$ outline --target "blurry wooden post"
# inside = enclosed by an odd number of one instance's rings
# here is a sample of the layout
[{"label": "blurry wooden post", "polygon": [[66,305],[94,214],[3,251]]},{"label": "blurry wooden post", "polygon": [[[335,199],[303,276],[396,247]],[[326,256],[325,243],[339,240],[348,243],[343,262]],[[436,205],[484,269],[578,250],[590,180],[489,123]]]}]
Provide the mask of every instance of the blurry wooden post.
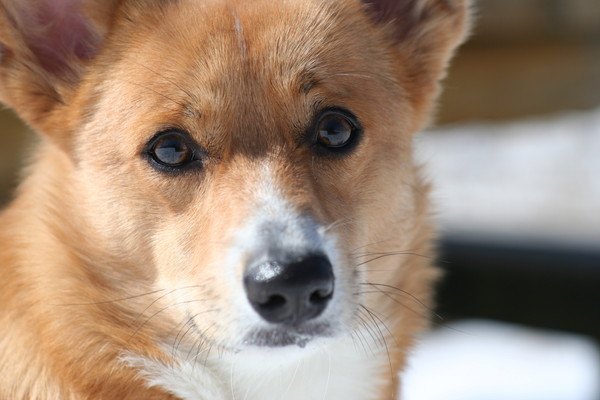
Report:
[{"label": "blurry wooden post", "polygon": [[479,0],[476,27],[472,39],[460,52],[451,69],[442,101],[438,119],[439,123],[478,119],[502,120],[558,112],[562,110],[587,109],[600,105],[600,3],[595,0]]}]

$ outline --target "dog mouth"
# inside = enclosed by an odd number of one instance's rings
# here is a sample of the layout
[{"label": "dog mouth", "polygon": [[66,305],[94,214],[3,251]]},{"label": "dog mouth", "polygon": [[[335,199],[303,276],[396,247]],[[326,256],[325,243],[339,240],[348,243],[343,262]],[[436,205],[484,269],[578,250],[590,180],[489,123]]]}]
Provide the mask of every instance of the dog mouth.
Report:
[{"label": "dog mouth", "polygon": [[[282,325],[265,328],[254,328],[244,335],[241,344],[246,347],[263,348],[279,348],[295,346],[300,348],[304,348],[312,341],[319,338],[329,338],[334,337],[336,333],[329,322],[320,322],[318,323],[305,323],[298,326],[288,326]],[[206,344],[211,340],[204,336],[204,331],[198,326],[191,313],[188,312],[188,317],[191,322],[191,327],[202,339]],[[231,347],[221,344],[222,349],[228,349],[234,352],[238,352],[242,350],[236,346]]]},{"label": "dog mouth", "polygon": [[310,342],[317,338],[331,337],[335,334],[328,323],[317,323],[315,324],[306,324],[296,327],[280,327],[257,329],[251,331],[244,337],[243,344],[247,346],[258,347],[263,347],[278,348],[292,346],[303,348]]}]

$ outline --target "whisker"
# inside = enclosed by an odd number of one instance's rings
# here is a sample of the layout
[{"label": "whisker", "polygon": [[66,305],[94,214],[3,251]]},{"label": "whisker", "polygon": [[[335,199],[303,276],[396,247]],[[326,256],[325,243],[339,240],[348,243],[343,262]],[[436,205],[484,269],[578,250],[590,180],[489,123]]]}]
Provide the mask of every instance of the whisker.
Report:
[{"label": "whisker", "polygon": [[363,338],[360,337],[363,335],[359,336],[360,331],[358,329],[354,328],[351,332],[351,335],[353,339],[353,343],[355,338],[358,339],[363,350],[364,354],[368,354],[367,351]]},{"label": "whisker", "polygon": [[205,344],[208,344],[208,348],[206,350],[206,354],[203,361],[199,364],[205,365],[207,364],[210,353],[217,343],[213,340],[209,339],[207,335],[210,329],[216,327],[217,323],[213,322],[205,329],[199,333],[202,339],[198,343],[197,350],[195,356],[190,360],[195,363],[197,362],[202,353],[202,349]]},{"label": "whisker", "polygon": [[355,258],[363,257],[372,256],[371,258],[365,261],[358,263],[355,267],[359,267],[370,263],[380,259],[392,256],[398,256],[402,255],[409,256],[414,256],[432,260],[434,258],[429,256],[417,253],[410,251],[399,251],[397,252],[373,253],[367,253],[360,255],[355,256]]},{"label": "whisker", "polygon": [[137,335],[138,332],[152,319],[164,311],[174,306],[185,304],[188,304],[201,301],[202,300],[187,300],[189,301],[184,301],[172,304],[169,305],[157,311],[148,318],[140,325],[138,326],[132,334],[129,339],[130,340]]},{"label": "whisker", "polygon": [[[423,307],[430,312],[437,318],[441,318],[434,310],[417,297],[407,291],[392,285],[380,283],[368,282],[363,282],[358,285],[367,285],[372,287],[376,290],[383,294],[389,296],[393,300],[406,307],[404,304],[398,302],[398,300],[393,298],[389,293],[382,290],[382,288],[393,290],[395,294],[407,296],[414,301],[419,305]],[[411,310],[412,311],[416,313],[417,311]]]},{"label": "whisker", "polygon": [[[399,295],[403,294],[402,293],[392,292],[387,292],[379,288],[377,288],[374,290],[360,291],[353,293],[357,295],[366,294],[374,294],[378,293],[383,295],[385,296],[397,304],[398,304],[418,315],[425,316],[424,314],[419,313],[415,310],[411,308],[396,298],[392,296],[392,294]],[[428,312],[429,311],[433,312],[434,311],[428,308]]]},{"label": "whisker", "polygon": [[[186,360],[194,361],[198,358],[201,351],[204,345],[209,343],[209,339],[206,335],[211,328],[216,325],[216,320],[209,325],[205,328],[198,332],[199,339],[197,340],[195,345],[191,347],[186,356]],[[196,354],[190,360],[190,357],[193,352]]]},{"label": "whisker", "polygon": [[[172,356],[175,357],[175,353],[178,352],[180,346],[184,338],[194,326],[193,321],[193,316],[190,316],[179,330],[173,342],[173,344],[171,352]],[[188,326],[188,327],[183,334],[184,335],[181,335],[186,326]],[[180,335],[182,339],[178,340]]]},{"label": "whisker", "polygon": [[[193,322],[195,318],[203,314],[214,312],[218,312],[222,309],[218,308],[212,308],[214,309],[205,310],[190,316],[187,321],[179,332],[174,341],[174,345],[172,353],[174,355],[178,350],[184,338],[189,332],[189,331],[195,327]],[[181,337],[177,343],[177,339],[183,330],[188,323],[190,325],[185,332]]]},{"label": "whisker", "polygon": [[167,289],[161,289],[137,295],[131,296],[109,300],[96,302],[82,303],[72,303],[54,304],[57,306],[77,306],[96,305],[100,305],[107,304],[116,303],[124,301],[131,300],[143,297],[162,292]]},{"label": "whisker", "polygon": [[[388,360],[391,378],[394,385],[396,384],[396,379],[394,375],[392,363],[388,345],[384,335],[379,326],[377,322],[373,313],[369,309],[369,308],[361,304],[358,305],[367,312],[373,319],[375,325],[379,331],[383,342]],[[379,320],[385,327],[392,337],[391,333],[389,329],[385,323],[379,319]]]},{"label": "whisker", "polygon": [[386,345],[385,337],[382,331],[378,325],[378,323],[371,313],[368,308],[366,308],[363,304],[359,304],[359,308],[360,306],[361,308],[362,309],[358,311],[362,311],[366,312],[366,314],[362,314],[368,319],[374,323],[369,325],[373,327],[374,327],[375,332],[377,337],[378,337],[378,342],[382,345]]},{"label": "whisker", "polygon": [[374,242],[369,243],[351,250],[351,253],[353,253],[359,250],[366,248],[370,246],[374,246],[375,245],[392,241],[394,241],[394,239],[384,239],[386,240],[382,240]]},{"label": "whisker", "polygon": [[215,341],[211,341],[210,340],[208,349],[204,358],[204,360],[201,364],[205,366],[207,365],[210,354],[214,347],[215,347],[216,343]]},{"label": "whisker", "polygon": [[358,334],[359,332],[363,337],[371,355],[375,355],[375,352],[371,344],[373,341],[373,343],[377,342],[377,340],[373,335],[373,333],[370,328],[368,323],[362,318],[360,314],[357,314],[356,316],[362,326],[366,331],[369,335],[371,339],[371,341],[370,341],[364,336],[364,332],[362,330],[358,330]]},{"label": "whisker", "polygon": [[357,269],[358,272],[380,273],[388,273],[392,271],[397,271],[398,269],[397,265],[396,267],[384,268],[370,269],[372,268],[362,269]]},{"label": "whisker", "polygon": [[364,316],[364,320],[362,317],[361,319],[366,322],[365,323],[369,330],[370,335],[373,340],[374,344],[378,346],[383,344],[382,340],[381,339],[381,332],[379,332],[374,328],[369,320],[370,320],[369,316],[368,315],[364,313],[362,309],[358,309],[359,313]]},{"label": "whisker", "polygon": [[153,301],[139,314],[138,314],[133,322],[133,324],[137,323],[137,322],[145,313],[150,308],[159,301],[167,296],[168,296],[173,293],[181,290],[194,288],[201,287],[200,285],[189,285],[191,286],[186,286],[170,290],[170,291],[165,294],[161,296],[160,296]]},{"label": "whisker", "polygon": [[[378,284],[366,282],[360,284],[366,284],[374,287],[375,290],[363,291],[355,292],[355,294],[366,294],[379,293],[384,295],[393,301],[417,315],[429,318],[430,316],[416,311],[392,296],[393,295],[402,295],[409,296],[409,298],[413,300],[426,309],[431,313],[431,317],[435,318],[438,322],[438,327],[462,334],[468,334],[468,333],[452,327],[444,323],[447,320],[433,309],[425,304],[415,296],[399,288],[384,284]],[[388,292],[376,286],[382,286],[385,288],[389,288],[397,291]],[[372,309],[371,311],[375,313]]]},{"label": "whisker", "polygon": [[399,347],[399,344],[396,337],[395,336],[391,331],[388,326],[384,321],[384,317],[380,314],[378,316],[378,313],[374,310],[369,308],[362,304],[359,305],[364,308],[369,313],[371,317],[377,320],[384,328],[387,333],[388,333],[389,337],[393,339],[395,344]]}]

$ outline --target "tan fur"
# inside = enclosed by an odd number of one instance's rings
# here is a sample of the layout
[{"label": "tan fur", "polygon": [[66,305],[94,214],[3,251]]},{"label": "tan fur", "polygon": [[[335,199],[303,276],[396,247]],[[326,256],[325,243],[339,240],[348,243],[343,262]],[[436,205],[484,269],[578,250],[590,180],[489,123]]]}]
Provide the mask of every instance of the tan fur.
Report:
[{"label": "tan fur", "polygon": [[[258,183],[256,172],[265,162],[274,167],[276,180],[290,202],[326,225],[340,222],[336,230],[349,263],[372,259],[383,253],[400,252],[356,267],[364,281],[401,288],[401,293],[382,286],[361,286],[365,303],[389,326],[388,343],[394,374],[401,369],[414,336],[426,327],[432,298],[431,286],[439,274],[431,265],[432,231],[428,218],[427,187],[412,159],[412,135],[426,124],[450,55],[465,36],[467,13],[466,1],[421,0],[405,19],[378,17],[358,0],[259,0],[99,1],[82,9],[97,37],[106,36],[98,54],[88,59],[69,58],[60,74],[43,70],[18,21],[20,1],[0,0],[0,100],[17,111],[43,138],[16,197],[0,218],[0,399],[171,399],[169,394],[144,387],[135,370],[117,361],[126,350],[170,362],[160,346],[185,322],[184,306],[170,307],[176,299],[209,299],[194,306],[210,339],[225,346],[236,333],[230,290],[219,271],[219,260],[234,232],[253,209],[249,199]],[[364,140],[350,157],[332,160],[316,158],[307,147],[298,146],[298,128],[307,125],[315,103],[344,106],[358,115],[365,129]],[[139,153],[152,134],[170,125],[187,130],[211,155],[201,174],[167,177],[151,169]],[[395,396],[396,381],[388,377],[383,400]]]}]

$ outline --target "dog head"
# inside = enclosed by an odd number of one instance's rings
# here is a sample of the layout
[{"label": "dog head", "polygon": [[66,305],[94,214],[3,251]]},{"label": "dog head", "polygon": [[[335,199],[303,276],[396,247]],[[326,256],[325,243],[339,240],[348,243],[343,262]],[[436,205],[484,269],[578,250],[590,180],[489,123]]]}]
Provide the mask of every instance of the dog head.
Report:
[{"label": "dog head", "polygon": [[[2,0],[0,35],[0,99],[15,110],[43,137],[43,159],[61,159],[62,173],[50,189],[59,199],[52,212],[67,213],[77,222],[72,225],[84,239],[78,251],[87,255],[89,272],[104,282],[102,295],[116,297],[133,289],[159,291],[161,306],[148,324],[167,327],[187,325],[195,339],[215,342],[227,347],[301,345],[316,337],[339,335],[354,326],[361,301],[360,286],[372,272],[359,267],[368,247],[406,251],[422,233],[425,206],[411,153],[412,135],[426,123],[449,57],[465,36],[467,7],[463,0],[290,0],[274,2],[269,0],[163,0],[143,1],[39,0],[28,2]],[[380,278],[389,280],[394,272],[389,269]],[[113,261],[95,265],[103,256]],[[141,300],[130,307],[143,308]]]}]

